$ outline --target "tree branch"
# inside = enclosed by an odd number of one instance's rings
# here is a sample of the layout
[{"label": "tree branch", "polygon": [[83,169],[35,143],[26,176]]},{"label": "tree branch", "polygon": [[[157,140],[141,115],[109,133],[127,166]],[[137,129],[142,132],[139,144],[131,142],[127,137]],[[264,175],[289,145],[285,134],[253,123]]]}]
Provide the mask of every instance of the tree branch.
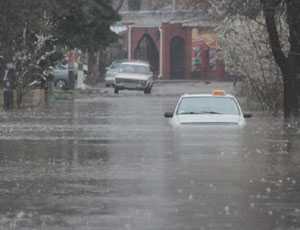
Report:
[{"label": "tree branch", "polygon": [[119,0],[118,4],[115,8],[115,12],[116,10],[118,13],[124,4],[125,0]]}]

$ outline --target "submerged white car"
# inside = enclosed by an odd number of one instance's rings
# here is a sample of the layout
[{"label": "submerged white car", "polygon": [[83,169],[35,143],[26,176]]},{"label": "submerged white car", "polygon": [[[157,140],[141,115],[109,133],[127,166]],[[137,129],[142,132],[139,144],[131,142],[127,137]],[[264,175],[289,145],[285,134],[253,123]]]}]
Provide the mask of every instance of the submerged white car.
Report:
[{"label": "submerged white car", "polygon": [[252,116],[251,114],[243,114],[240,106],[237,100],[234,96],[225,94],[225,92],[221,90],[216,90],[211,94],[195,94],[185,95],[181,96],[175,108],[174,112],[165,113],[165,117],[171,118],[171,122],[172,126],[176,127],[185,126],[197,126],[201,125],[206,126],[216,125],[231,126],[239,126],[241,127],[245,125],[245,118],[248,118]]},{"label": "submerged white car", "polygon": [[150,94],[152,89],[153,83],[153,74],[151,71],[150,66],[148,63],[137,61],[133,61],[131,62],[125,62],[121,63],[118,67],[118,73],[115,74],[114,91],[117,95],[118,94],[120,90],[139,90],[144,91],[145,94]]}]

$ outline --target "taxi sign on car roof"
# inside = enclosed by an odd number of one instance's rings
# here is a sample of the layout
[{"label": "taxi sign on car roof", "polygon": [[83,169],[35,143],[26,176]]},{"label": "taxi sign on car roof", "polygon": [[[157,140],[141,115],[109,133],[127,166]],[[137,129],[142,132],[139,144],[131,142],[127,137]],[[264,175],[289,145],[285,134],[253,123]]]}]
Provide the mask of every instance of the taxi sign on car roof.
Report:
[{"label": "taxi sign on car roof", "polygon": [[225,91],[224,90],[216,89],[214,91],[213,89],[212,95],[215,96],[225,96]]}]

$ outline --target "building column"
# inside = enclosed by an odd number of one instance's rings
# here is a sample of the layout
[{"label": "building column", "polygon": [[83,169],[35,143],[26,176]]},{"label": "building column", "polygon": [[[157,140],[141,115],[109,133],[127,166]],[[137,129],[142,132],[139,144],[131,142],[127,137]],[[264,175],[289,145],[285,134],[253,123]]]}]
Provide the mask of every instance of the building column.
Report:
[{"label": "building column", "polygon": [[160,35],[160,59],[159,57],[160,64],[160,68],[159,79],[163,78],[163,67],[164,57],[163,52],[164,54],[163,49],[164,33],[162,28],[160,25],[159,29]]},{"label": "building column", "polygon": [[128,32],[128,60],[131,61],[132,59],[132,27],[133,26],[129,25]]},{"label": "building column", "polygon": [[172,11],[175,12],[176,10],[176,0],[172,0]]},{"label": "building column", "polygon": [[192,29],[190,28],[186,28],[186,36],[185,34],[186,40],[185,38],[186,44],[186,65],[185,78],[190,79],[192,76],[192,52],[193,48],[192,37]]}]

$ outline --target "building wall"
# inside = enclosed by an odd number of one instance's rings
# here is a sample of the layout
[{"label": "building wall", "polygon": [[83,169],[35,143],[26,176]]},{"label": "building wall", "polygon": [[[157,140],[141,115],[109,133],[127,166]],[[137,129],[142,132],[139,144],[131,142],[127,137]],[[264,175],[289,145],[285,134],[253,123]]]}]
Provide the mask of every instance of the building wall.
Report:
[{"label": "building wall", "polygon": [[[133,27],[131,31],[132,35],[132,39],[131,54],[134,54],[135,49],[138,47],[140,40],[145,36],[143,35],[147,34],[151,37],[155,44],[158,50],[160,49],[160,35],[159,28],[155,27],[150,28],[144,27]],[[132,56],[133,58],[133,55]]]},{"label": "building wall", "polygon": [[192,33],[192,46],[193,50],[192,57],[193,74],[195,78],[207,78],[222,79],[225,73],[224,60],[222,49],[219,45],[218,40],[218,35],[210,28],[193,28]]},{"label": "building wall", "polygon": [[171,42],[174,37],[179,37],[183,39],[185,43],[185,53],[184,57],[185,61],[185,72],[183,78],[190,78],[191,74],[192,65],[191,61],[192,51],[192,39],[191,34],[192,36],[191,28],[187,27],[183,27],[182,24],[178,23],[174,24],[167,23],[163,23],[162,26],[161,25],[164,34],[163,39],[163,64],[162,77],[165,79],[171,79]]},{"label": "building wall", "polygon": [[[146,33],[153,39],[159,52],[162,52],[162,59],[163,65],[162,63],[161,77],[164,79],[171,79],[171,42],[174,37],[179,37],[183,39],[185,43],[184,45],[185,49],[184,59],[185,61],[185,70],[183,78],[190,78],[192,69],[192,33],[191,28],[184,27],[179,23],[173,24],[167,23],[163,23],[161,28],[163,32],[163,37],[161,37],[160,32],[158,27],[149,28],[141,27],[131,27],[131,57],[133,57],[135,49],[138,47],[140,41]],[[163,39],[163,49],[164,50],[160,51],[160,39]]]},{"label": "building wall", "polygon": [[[223,59],[216,58],[219,54],[219,48],[210,46],[213,43],[207,44],[203,42],[199,46],[199,40],[204,40],[203,38],[211,37],[217,45],[216,34],[209,31],[205,28],[198,28],[194,30],[196,26],[192,23],[188,26],[184,26],[180,23],[172,23],[172,21],[187,21],[197,19],[197,26],[202,21],[208,27],[209,25],[206,10],[208,5],[206,0],[197,7],[190,8],[192,0],[176,0],[177,11],[172,11],[172,4],[173,0],[141,0],[141,12],[137,11],[128,11],[128,0],[125,0],[121,13],[123,19],[123,23],[127,25],[131,25],[130,36],[131,41],[128,52],[131,57],[133,58],[136,49],[144,35],[147,34],[151,37],[162,57],[162,64],[160,64],[161,71],[160,71],[162,79],[171,79],[171,42],[174,37],[181,37],[185,42],[185,72],[183,78],[220,78],[224,77],[225,69]],[[195,48],[199,48],[200,52],[201,52],[200,63],[196,70],[194,62],[195,57]],[[163,49],[160,51],[161,46],[160,39],[162,39]],[[160,29],[161,26],[163,35],[161,38]],[[166,21],[171,23],[161,23]]]}]

